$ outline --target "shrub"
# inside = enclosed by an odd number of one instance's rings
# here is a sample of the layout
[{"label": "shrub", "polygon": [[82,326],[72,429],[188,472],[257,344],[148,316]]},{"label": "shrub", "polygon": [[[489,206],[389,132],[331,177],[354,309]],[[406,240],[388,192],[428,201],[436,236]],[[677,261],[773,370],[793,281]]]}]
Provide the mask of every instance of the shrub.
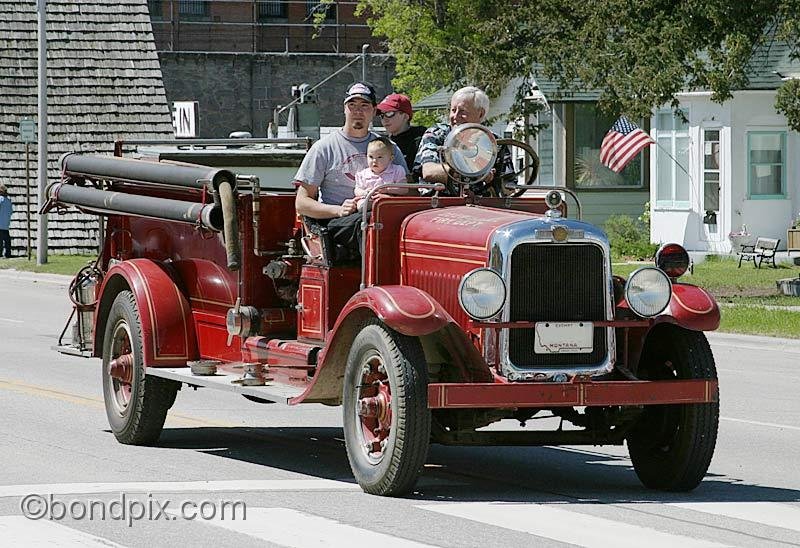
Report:
[{"label": "shrub", "polygon": [[652,258],[658,248],[657,244],[651,244],[649,240],[649,229],[643,222],[625,215],[612,215],[603,223],[610,242],[613,260],[617,261],[623,259],[644,260]]}]

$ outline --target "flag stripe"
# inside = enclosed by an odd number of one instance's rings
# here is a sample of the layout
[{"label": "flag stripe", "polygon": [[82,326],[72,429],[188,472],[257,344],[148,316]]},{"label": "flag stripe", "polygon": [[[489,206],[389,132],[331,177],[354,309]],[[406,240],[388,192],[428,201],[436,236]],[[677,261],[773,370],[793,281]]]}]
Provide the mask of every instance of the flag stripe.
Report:
[{"label": "flag stripe", "polygon": [[619,173],[644,147],[648,146],[654,142],[650,136],[622,115],[613,125],[602,141],[600,153],[601,163],[613,171]]},{"label": "flag stripe", "polygon": [[620,152],[621,160],[617,160],[615,163],[615,167],[620,165],[620,168],[626,164],[646,146],[651,142],[647,136],[643,135],[643,136],[629,143],[627,147]]},{"label": "flag stripe", "polygon": [[625,145],[618,150],[613,160],[609,162],[609,167],[613,170],[617,171],[622,169],[636,154],[651,143],[651,138],[641,131],[636,135],[632,134],[626,138]]}]

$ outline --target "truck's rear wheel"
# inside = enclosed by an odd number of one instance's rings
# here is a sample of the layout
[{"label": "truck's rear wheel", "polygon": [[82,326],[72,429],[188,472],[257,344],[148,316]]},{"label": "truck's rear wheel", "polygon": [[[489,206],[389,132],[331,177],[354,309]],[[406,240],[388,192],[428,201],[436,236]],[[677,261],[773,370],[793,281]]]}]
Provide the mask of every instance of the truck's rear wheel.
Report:
[{"label": "truck's rear wheel", "polygon": [[398,333],[377,322],[365,326],[355,338],[348,357],[343,391],[344,433],[349,461],[356,480],[365,492],[380,495],[402,495],[413,488],[426,457],[430,439],[431,417],[427,404],[427,369],[422,348],[418,340]]},{"label": "truck's rear wheel", "polygon": [[104,335],[102,375],[105,406],[111,430],[119,442],[126,444],[147,445],[155,443],[159,437],[165,421],[167,412],[174,402],[180,383],[146,375],[142,353],[143,344],[141,323],[134,298],[130,291],[122,291],[117,295],[110,309]]},{"label": "truck's rear wheel", "polygon": [[[642,483],[649,488],[673,491],[688,491],[694,489],[701,481],[710,465],[716,442],[719,418],[719,401],[711,403],[653,406],[647,406],[627,440],[631,459],[635,470]],[[704,334],[672,326],[661,326],[646,343],[639,370],[642,377],[651,380],[684,379],[716,379],[717,375],[713,355]]]}]

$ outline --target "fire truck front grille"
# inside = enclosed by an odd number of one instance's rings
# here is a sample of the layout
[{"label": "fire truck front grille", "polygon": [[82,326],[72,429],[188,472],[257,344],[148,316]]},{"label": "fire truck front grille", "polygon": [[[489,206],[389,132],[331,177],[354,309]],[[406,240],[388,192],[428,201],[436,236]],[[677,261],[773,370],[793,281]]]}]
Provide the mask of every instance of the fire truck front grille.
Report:
[{"label": "fire truck front grille", "polygon": [[[605,319],[605,298],[607,287],[604,271],[604,259],[602,249],[598,246],[589,244],[561,245],[525,243],[516,247],[511,255],[510,312],[510,321],[588,321]],[[509,329],[509,359],[517,367],[537,367],[577,365],[589,365],[601,362],[607,354],[607,342],[605,328],[598,327],[594,328],[593,351],[589,353],[538,354],[534,352],[534,329]]]}]

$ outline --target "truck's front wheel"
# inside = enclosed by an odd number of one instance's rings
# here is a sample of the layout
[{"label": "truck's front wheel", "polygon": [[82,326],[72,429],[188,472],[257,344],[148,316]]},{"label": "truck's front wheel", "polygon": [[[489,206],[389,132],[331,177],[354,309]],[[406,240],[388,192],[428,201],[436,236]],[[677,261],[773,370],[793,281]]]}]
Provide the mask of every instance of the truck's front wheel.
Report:
[{"label": "truck's front wheel", "polygon": [[365,326],[356,337],[349,353],[344,382],[343,403],[344,411],[343,424],[348,457],[355,478],[365,492],[380,495],[401,495],[412,490],[426,457],[430,439],[431,417],[427,404],[427,368],[422,347],[417,339],[400,334],[378,322]]},{"label": "truck's front wheel", "polygon": [[[709,466],[715,448],[719,417],[719,402],[712,403],[647,406],[627,440],[631,459],[635,470],[642,483],[649,488],[673,491],[687,491],[696,487],[704,476]],[[647,341],[641,360],[640,375],[648,380],[717,379],[713,355],[704,334],[673,326],[666,325],[657,328]]]},{"label": "truck's front wheel", "polygon": [[122,291],[116,297],[111,307],[105,328],[102,371],[104,398],[107,415],[111,429],[118,441],[125,444],[148,445],[155,443],[159,437],[165,421],[167,412],[174,402],[180,383],[156,377],[146,376],[142,353],[143,344],[141,323],[134,298],[130,291]]}]

